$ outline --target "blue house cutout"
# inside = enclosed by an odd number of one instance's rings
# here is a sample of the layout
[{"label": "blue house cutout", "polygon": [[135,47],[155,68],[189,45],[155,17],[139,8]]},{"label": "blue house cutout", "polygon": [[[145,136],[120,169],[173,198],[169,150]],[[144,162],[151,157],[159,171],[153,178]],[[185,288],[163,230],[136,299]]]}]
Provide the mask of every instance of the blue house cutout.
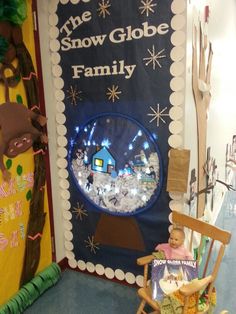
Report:
[{"label": "blue house cutout", "polygon": [[92,160],[91,169],[94,171],[107,173],[111,173],[112,170],[115,169],[115,160],[111,154],[106,147],[103,147],[92,156]]}]

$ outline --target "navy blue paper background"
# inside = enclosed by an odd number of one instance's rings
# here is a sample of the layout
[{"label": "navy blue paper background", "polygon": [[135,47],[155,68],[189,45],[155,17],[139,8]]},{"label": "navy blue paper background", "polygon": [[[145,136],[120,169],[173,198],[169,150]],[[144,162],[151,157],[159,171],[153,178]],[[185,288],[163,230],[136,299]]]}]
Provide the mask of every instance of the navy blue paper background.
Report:
[{"label": "navy blue paper background", "polygon": [[[149,13],[148,17],[140,12],[141,1],[133,0],[112,0],[109,9],[110,14],[103,18],[98,16],[98,5],[100,1],[93,1],[86,3],[80,2],[76,5],[69,3],[65,5],[58,4],[57,14],[59,19],[57,26],[59,30],[70,17],[81,16],[84,11],[90,11],[92,15],[91,21],[82,24],[70,33],[70,39],[89,37],[93,35],[107,34],[107,38],[101,46],[85,48],[71,49],[67,51],[59,51],[61,58],[60,66],[62,67],[64,84],[66,125],[67,129],[68,151],[73,151],[71,146],[77,135],[76,128],[85,125],[89,120],[98,115],[113,113],[119,113],[137,121],[154,137],[160,153],[162,168],[162,185],[159,197],[150,208],[133,216],[139,226],[145,245],[145,252],[102,245],[98,245],[100,249],[95,249],[96,253],[89,248],[86,241],[94,235],[101,213],[79,190],[72,174],[70,166],[70,153],[68,157],[69,167],[70,199],[72,215],[74,255],[77,260],[89,261],[95,264],[99,264],[115,269],[119,268],[125,271],[130,271],[138,275],[143,270],[136,266],[136,258],[153,251],[157,243],[166,242],[168,238],[169,214],[169,197],[166,191],[166,182],[168,154],[169,147],[168,143],[170,118],[167,116],[163,117],[166,123],[160,120],[159,127],[155,120],[150,123],[152,117],[147,114],[152,113],[150,106],[155,109],[158,103],[161,110],[167,107],[165,113],[169,113],[170,105],[169,98],[171,91],[169,86],[171,77],[169,69],[172,62],[170,58],[171,45],[170,38],[172,31],[170,27],[167,34],[141,38],[117,44],[112,43],[108,38],[108,34],[116,28],[125,28],[130,25],[134,28],[142,28],[142,23],[146,22],[150,25],[158,25],[165,22],[170,26],[170,22],[173,15],[170,10],[171,0],[153,0],[157,5],[153,7],[154,13]],[[125,64],[130,65],[137,64],[131,79],[125,79],[123,75],[100,76],[87,78],[81,73],[81,77],[73,79],[72,65],[84,65],[90,67],[101,65],[111,65],[114,60],[124,60]],[[153,70],[152,65],[146,66],[142,58],[149,57],[148,49],[152,50],[153,44],[157,51],[164,49],[165,58],[159,59],[161,66]],[[108,100],[107,89],[113,85],[118,86],[121,93],[115,101]],[[80,220],[72,210],[78,203],[82,204],[89,214]],[[72,102],[68,92],[72,86],[81,92],[75,106]],[[65,36],[65,32],[60,32],[59,41]]]}]

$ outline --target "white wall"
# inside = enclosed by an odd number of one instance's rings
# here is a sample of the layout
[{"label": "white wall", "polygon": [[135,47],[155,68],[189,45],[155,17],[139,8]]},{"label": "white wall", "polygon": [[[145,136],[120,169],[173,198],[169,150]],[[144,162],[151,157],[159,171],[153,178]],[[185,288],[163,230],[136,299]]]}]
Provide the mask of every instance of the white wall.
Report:
[{"label": "white wall", "polygon": [[[186,87],[185,120],[185,148],[191,149],[191,158],[190,169],[197,168],[197,131],[195,111],[195,107],[192,94],[191,77],[192,55],[192,24],[194,7],[203,17],[204,6],[209,4],[210,12],[209,19],[208,36],[213,48],[213,57],[211,79],[211,100],[208,118],[207,145],[211,147],[211,156],[216,159],[217,168],[219,179],[224,181],[225,177],[225,159],[226,143],[231,144],[232,137],[236,132],[236,75],[235,77],[236,61],[235,57],[236,53],[236,4],[235,0],[229,0],[225,1],[219,0],[190,0],[188,6],[187,56]],[[226,189],[224,186],[217,183],[215,190],[216,198],[214,212],[213,223],[218,213]]]}]

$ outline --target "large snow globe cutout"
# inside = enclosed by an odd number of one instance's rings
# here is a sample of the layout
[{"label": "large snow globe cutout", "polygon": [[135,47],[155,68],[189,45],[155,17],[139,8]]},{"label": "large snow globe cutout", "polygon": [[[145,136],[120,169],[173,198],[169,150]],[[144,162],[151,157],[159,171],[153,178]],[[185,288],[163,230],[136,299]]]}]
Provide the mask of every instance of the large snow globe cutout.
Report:
[{"label": "large snow globe cutout", "polygon": [[162,170],[159,151],[156,143],[153,137],[142,125],[132,118],[119,114],[112,113],[100,115],[87,122],[83,127],[77,129],[78,132],[73,144],[71,151],[71,169],[77,185],[79,189],[96,208],[114,215],[120,215],[124,216],[137,214],[144,210],[148,209],[156,200],[160,192],[162,181]]}]

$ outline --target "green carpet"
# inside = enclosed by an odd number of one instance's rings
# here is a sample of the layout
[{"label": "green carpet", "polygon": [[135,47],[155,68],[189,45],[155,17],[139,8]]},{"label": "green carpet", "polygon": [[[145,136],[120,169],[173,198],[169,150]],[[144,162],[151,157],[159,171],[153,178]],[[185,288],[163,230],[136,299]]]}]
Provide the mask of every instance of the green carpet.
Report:
[{"label": "green carpet", "polygon": [[62,278],[57,284],[46,292],[30,307],[23,313],[30,314],[97,314],[135,314],[138,307],[139,301],[136,293],[137,289],[123,285],[93,276],[70,270],[67,270],[62,273]]}]

